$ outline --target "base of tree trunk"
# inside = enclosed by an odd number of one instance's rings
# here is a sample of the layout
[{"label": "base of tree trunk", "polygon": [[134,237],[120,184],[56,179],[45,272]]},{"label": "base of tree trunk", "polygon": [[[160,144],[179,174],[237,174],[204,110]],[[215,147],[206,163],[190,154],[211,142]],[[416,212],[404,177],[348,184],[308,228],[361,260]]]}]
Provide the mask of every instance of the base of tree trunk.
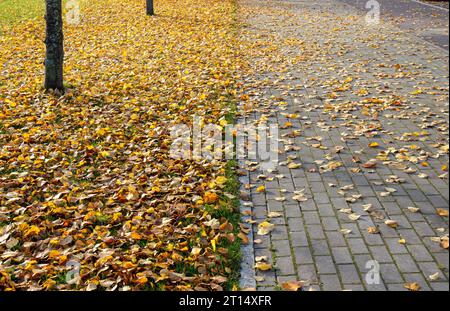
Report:
[{"label": "base of tree trunk", "polygon": [[155,15],[154,11],[154,7],[153,0],[147,0],[147,5],[146,9],[147,15],[151,16]]},{"label": "base of tree trunk", "polygon": [[62,3],[62,0],[46,0],[46,36],[45,43],[46,47],[45,70],[45,81],[44,86],[46,90],[56,89],[62,92],[64,91],[63,76],[63,62],[64,58],[63,37]]}]

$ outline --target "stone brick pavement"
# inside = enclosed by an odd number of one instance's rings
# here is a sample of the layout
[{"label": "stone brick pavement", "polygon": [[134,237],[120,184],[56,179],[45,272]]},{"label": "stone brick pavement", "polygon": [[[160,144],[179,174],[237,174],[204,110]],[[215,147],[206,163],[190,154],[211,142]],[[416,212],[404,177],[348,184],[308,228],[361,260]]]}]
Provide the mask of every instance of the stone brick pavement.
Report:
[{"label": "stone brick pavement", "polygon": [[[249,95],[248,103],[243,103],[239,124],[251,124],[265,122],[280,125],[278,170],[261,175],[261,171],[251,169],[246,161],[241,161],[241,167],[247,173],[241,177],[242,191],[251,194],[251,203],[242,201],[242,210],[251,210],[252,216],[243,217],[244,221],[255,220],[249,243],[244,248],[242,287],[255,287],[259,290],[278,290],[285,281],[302,281],[306,290],[406,290],[405,283],[416,283],[424,290],[448,290],[449,251],[440,244],[448,235],[448,180],[445,166],[448,162],[448,55],[423,41],[403,32],[390,23],[369,27],[359,12],[338,1],[320,0],[276,1],[241,0],[240,14],[245,25],[241,36],[248,46],[248,60],[254,71],[244,81],[245,93]],[[258,224],[267,219],[269,211],[281,213],[282,217],[269,218],[275,229],[268,235],[257,235]],[[250,270],[259,256],[265,256],[274,268],[268,271]],[[307,201],[293,200],[293,192],[304,189]],[[367,280],[378,265],[380,279],[374,283]],[[301,168],[288,169],[287,162],[301,163]],[[395,229],[386,224],[386,220],[393,220],[399,225]],[[244,106],[253,105],[254,109],[244,113]],[[265,192],[256,191],[260,185],[265,185]],[[368,233],[375,227],[380,233]]]}]

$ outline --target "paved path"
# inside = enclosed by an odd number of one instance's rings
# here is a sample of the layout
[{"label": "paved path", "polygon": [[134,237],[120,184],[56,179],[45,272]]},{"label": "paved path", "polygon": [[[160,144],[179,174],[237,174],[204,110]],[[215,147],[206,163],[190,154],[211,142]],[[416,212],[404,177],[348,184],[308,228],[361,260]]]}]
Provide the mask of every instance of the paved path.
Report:
[{"label": "paved path", "polygon": [[[448,51],[449,49],[449,11],[447,9],[419,1],[407,0],[377,0],[380,5],[381,18],[392,21],[397,24],[400,28],[411,32],[427,41],[443,48]],[[366,6],[367,0],[339,0],[366,12],[367,12]]]},{"label": "paved path", "polygon": [[[248,223],[254,221],[250,244],[245,247],[242,287],[255,287],[259,290],[273,290],[290,281],[303,281],[305,290],[406,290],[405,283],[416,283],[424,290],[448,290],[449,251],[442,247],[448,236],[448,179],[445,171],[448,159],[448,58],[442,51],[387,22],[375,27],[367,25],[360,12],[339,1],[321,0],[274,1],[240,0],[240,14],[246,25],[241,35],[248,47],[247,54],[253,73],[245,78],[245,92],[250,98],[242,107],[240,124],[273,123],[280,125],[280,163],[277,170],[263,175],[250,163],[242,161],[241,166],[246,175],[241,177],[244,201],[246,191],[251,195],[250,202],[243,201],[243,210],[252,210],[252,216],[243,218]],[[258,225],[268,218],[269,212],[277,212],[282,216],[268,219],[276,228],[268,235],[257,235]],[[366,275],[375,262],[380,265],[380,282],[366,282]],[[250,268],[257,260],[275,265],[273,270],[256,272]],[[293,192],[304,190],[305,199]],[[295,169],[291,162],[302,165]],[[261,193],[261,185],[265,185],[266,191]]]}]

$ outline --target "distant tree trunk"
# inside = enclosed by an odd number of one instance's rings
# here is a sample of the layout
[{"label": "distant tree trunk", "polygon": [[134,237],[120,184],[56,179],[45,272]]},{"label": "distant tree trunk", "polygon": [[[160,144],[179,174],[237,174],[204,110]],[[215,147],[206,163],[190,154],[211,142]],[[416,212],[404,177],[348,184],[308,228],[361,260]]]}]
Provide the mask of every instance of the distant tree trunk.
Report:
[{"label": "distant tree trunk", "polygon": [[153,0],[149,0],[145,1],[147,2],[147,15],[151,15],[150,16],[154,15],[154,7]]},{"label": "distant tree trunk", "polygon": [[46,47],[45,72],[45,84],[44,86],[46,90],[53,89],[64,90],[63,81],[63,61],[64,57],[63,40],[63,31],[62,8],[62,0],[46,0],[46,13],[45,17],[46,21],[46,37],[45,41]]}]

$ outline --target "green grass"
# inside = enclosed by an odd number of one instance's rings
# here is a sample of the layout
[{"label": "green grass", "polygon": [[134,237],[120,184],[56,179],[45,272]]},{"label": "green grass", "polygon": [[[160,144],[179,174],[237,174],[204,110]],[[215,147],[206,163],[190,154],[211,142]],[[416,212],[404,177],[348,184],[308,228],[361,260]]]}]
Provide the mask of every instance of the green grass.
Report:
[{"label": "green grass", "polygon": [[45,12],[45,0],[0,0],[0,26],[4,26],[11,25],[20,21],[25,20],[32,19],[44,16]]},{"label": "green grass", "polygon": [[232,270],[231,275],[228,276],[228,280],[224,289],[231,290],[238,287],[240,273],[241,255],[241,241],[237,236],[240,231],[239,227],[240,217],[240,211],[239,192],[240,186],[237,174],[236,175],[237,164],[238,163],[234,160],[228,162],[225,171],[227,179],[227,183],[225,185],[225,191],[235,196],[235,199],[228,199],[227,208],[221,210],[222,216],[227,218],[229,222],[233,225],[236,238],[234,242],[230,243],[224,240],[220,246],[228,249],[228,261],[227,266]]}]

